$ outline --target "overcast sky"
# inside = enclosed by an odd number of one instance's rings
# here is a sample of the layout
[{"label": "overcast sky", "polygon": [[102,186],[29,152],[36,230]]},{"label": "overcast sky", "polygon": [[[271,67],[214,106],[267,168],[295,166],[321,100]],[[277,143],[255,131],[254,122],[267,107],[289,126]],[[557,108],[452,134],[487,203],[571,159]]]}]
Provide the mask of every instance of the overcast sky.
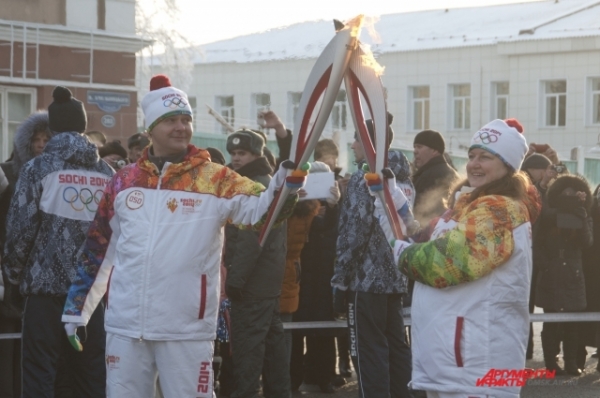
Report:
[{"label": "overcast sky", "polygon": [[[196,44],[208,43],[305,21],[338,19],[345,20],[362,13],[371,16],[376,16],[385,14],[423,10],[482,6],[499,4],[520,3],[539,0],[418,0],[412,1],[402,0],[241,0],[177,0],[182,13],[178,29]],[[141,0],[142,3],[152,0]]]}]

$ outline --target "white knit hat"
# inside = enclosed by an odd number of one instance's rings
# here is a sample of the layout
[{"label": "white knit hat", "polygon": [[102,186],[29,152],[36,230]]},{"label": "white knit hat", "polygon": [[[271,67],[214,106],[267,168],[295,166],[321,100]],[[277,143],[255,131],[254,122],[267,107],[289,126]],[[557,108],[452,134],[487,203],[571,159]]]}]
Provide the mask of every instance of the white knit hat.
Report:
[{"label": "white knit hat", "polygon": [[519,170],[527,152],[528,148],[525,137],[523,135],[523,126],[515,119],[500,120],[496,119],[482,127],[472,138],[469,149],[480,148],[485,150],[497,156],[508,166],[514,170]]},{"label": "white knit hat", "polygon": [[158,123],[164,119],[171,116],[184,114],[192,116],[192,110],[186,93],[172,86],[168,77],[164,75],[155,75],[150,82],[150,92],[145,95],[141,103],[145,119],[145,127],[148,132],[152,130]]}]

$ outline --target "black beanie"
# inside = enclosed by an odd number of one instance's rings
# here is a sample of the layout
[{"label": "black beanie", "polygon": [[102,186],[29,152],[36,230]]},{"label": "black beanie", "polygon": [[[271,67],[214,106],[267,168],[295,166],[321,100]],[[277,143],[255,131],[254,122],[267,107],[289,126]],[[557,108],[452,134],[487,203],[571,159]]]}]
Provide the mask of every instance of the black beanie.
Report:
[{"label": "black beanie", "polygon": [[85,110],[82,102],[73,97],[71,92],[68,88],[61,86],[56,86],[52,94],[54,101],[48,106],[49,126],[50,130],[58,133],[65,132],[76,132],[83,133],[86,129],[87,120]]},{"label": "black beanie", "polygon": [[413,145],[418,144],[426,146],[432,149],[437,150],[442,155],[445,151],[445,142],[443,136],[439,132],[432,130],[424,130],[417,134],[414,139]]},{"label": "black beanie", "polygon": [[216,163],[223,165],[226,165],[226,161],[224,156],[222,152],[219,149],[211,147],[207,147],[206,149],[209,153],[211,158],[211,162]]},{"label": "black beanie", "polygon": [[99,148],[98,151],[100,158],[104,158],[106,156],[110,155],[115,154],[125,159],[127,158],[127,152],[123,146],[117,141],[112,141]]},{"label": "black beanie", "polygon": [[535,153],[525,159],[521,167],[521,170],[534,169],[546,169],[552,162],[545,156],[541,154]]},{"label": "black beanie", "polygon": [[[390,147],[393,140],[394,134],[391,124],[392,124],[394,117],[390,112],[387,112],[387,125],[388,123],[387,132],[387,137],[386,135],[387,142],[387,150]],[[375,146],[375,141],[373,123],[372,119],[367,119],[365,123],[367,127],[368,133],[371,139],[371,141]],[[356,132],[355,135],[356,138]]]},{"label": "black beanie", "polygon": [[230,153],[234,150],[244,150],[252,153],[259,156],[263,156],[263,150],[265,143],[263,137],[255,132],[247,129],[243,129],[235,132],[228,136],[226,146],[226,150]]}]

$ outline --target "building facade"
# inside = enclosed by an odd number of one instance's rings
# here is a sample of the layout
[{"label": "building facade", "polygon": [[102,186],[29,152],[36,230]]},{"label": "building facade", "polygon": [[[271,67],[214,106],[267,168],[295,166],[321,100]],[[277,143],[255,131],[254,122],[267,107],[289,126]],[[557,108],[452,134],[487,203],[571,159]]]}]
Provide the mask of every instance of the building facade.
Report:
[{"label": "building facade", "polygon": [[[578,152],[579,158],[596,156],[596,145],[600,140],[600,1],[580,0],[558,1],[552,0],[510,5],[415,12],[382,16],[374,26],[381,39],[376,41],[363,33],[363,42],[369,42],[378,62],[385,68],[382,80],[387,92],[388,110],[394,114],[395,147],[411,149],[415,134],[426,128],[438,130],[446,137],[447,149],[452,155],[465,156],[473,131],[494,118],[516,117],[524,124],[528,142],[548,143],[557,149],[561,157],[568,160]],[[305,23],[201,46],[195,62],[194,79],[190,94],[197,104],[197,131],[204,133],[224,133],[222,127],[204,111],[207,103],[236,127],[244,126],[257,127],[256,112],[267,107],[274,110],[291,126],[304,85],[316,58],[335,33],[330,20]],[[342,86],[324,136],[335,136],[343,151],[353,139],[354,129]]]},{"label": "building facade", "polygon": [[88,117],[88,130],[101,130],[110,139],[125,139],[137,131],[137,91],[135,85],[136,63],[136,53],[147,44],[135,34],[135,0],[1,0],[0,18],[0,154],[3,160],[10,154],[15,129],[24,118],[37,109],[45,109],[52,101],[52,90],[57,85],[66,86],[84,103]]}]

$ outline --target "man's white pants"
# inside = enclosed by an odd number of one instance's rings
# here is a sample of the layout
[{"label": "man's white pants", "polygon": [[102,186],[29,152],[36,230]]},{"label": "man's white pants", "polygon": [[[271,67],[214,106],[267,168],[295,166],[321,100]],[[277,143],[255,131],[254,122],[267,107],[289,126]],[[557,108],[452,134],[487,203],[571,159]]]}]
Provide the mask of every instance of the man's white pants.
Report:
[{"label": "man's white pants", "polygon": [[213,341],[151,341],[135,339],[107,332],[106,353],[107,381],[107,398],[149,398],[155,396],[156,380],[158,375],[164,398],[214,398],[212,361],[213,357]]}]

